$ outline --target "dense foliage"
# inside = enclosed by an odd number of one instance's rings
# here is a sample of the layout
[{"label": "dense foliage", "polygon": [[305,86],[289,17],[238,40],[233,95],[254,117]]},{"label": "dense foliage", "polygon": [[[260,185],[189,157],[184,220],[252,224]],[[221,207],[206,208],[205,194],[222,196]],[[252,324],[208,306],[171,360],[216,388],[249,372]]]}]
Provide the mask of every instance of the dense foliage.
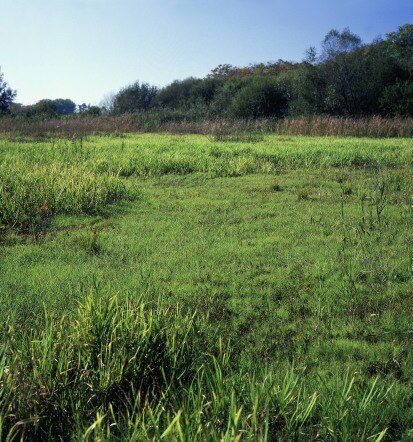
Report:
[{"label": "dense foliage", "polygon": [[157,93],[157,88],[146,83],[141,83],[137,82],[122,89],[116,96],[113,103],[113,113],[117,114],[128,113],[149,109],[150,106]]},{"label": "dense foliage", "polygon": [[202,79],[192,77],[172,83],[162,88],[145,83],[137,82],[123,88],[116,94],[107,96],[103,101],[100,108],[83,104],[77,106],[69,99],[43,100],[31,106],[11,104],[15,94],[0,77],[0,112],[11,111],[15,116],[48,118],[75,114],[87,116],[98,116],[102,113],[116,115],[143,112],[165,116],[169,111],[182,113],[186,119],[195,120],[223,118],[243,119],[292,117],[322,115],[357,118],[378,115],[386,117],[413,117],[413,24],[405,24],[382,39],[377,39],[369,44],[364,44],[361,39],[347,28],[340,32],[334,29],[328,32],[323,41],[319,53],[313,46],[308,50],[305,59],[299,63],[281,60],[274,62],[253,64],[246,67],[237,67],[227,64],[220,65]]},{"label": "dense foliage", "polygon": [[4,75],[0,70],[0,114],[7,112],[9,109],[10,105],[15,97],[16,96],[16,92],[9,87],[7,83],[4,79]]},{"label": "dense foliage", "polygon": [[[377,40],[370,44],[363,44],[360,38],[346,29],[341,32],[332,29],[324,38],[319,56],[314,48],[310,48],[304,61],[299,64],[280,60],[275,63],[257,64],[242,68],[225,65],[218,66],[204,79],[189,78],[182,81],[176,81],[156,92],[153,87],[153,95],[145,106],[140,105],[138,96],[134,101],[134,106],[124,106],[121,111],[128,112],[150,108],[157,109],[184,110],[189,115],[195,111],[205,117],[219,117],[246,118],[315,115],[351,116],[355,117],[376,115],[389,116],[413,116],[413,25],[403,25],[395,32],[388,34],[385,39]],[[116,96],[115,102],[124,98],[125,89]]]}]

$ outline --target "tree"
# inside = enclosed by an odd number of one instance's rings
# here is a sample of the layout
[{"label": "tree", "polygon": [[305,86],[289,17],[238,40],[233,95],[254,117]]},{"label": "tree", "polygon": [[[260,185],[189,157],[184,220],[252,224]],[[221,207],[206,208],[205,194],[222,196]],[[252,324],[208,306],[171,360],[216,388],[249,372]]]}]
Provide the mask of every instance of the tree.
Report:
[{"label": "tree", "polygon": [[[401,64],[388,49],[388,42],[378,40],[368,45],[362,45],[359,37],[346,29],[341,33],[335,30],[330,31],[323,40],[321,57],[317,57],[314,49],[307,53],[305,65],[301,71],[296,84],[297,98],[291,108],[297,113],[359,116],[386,113],[398,114],[410,109],[409,100],[409,87],[400,83],[398,88],[389,88],[395,83],[408,80]],[[389,103],[392,97],[404,98],[404,103],[396,108]],[[380,98],[384,92],[386,97]]]},{"label": "tree", "polygon": [[49,99],[42,99],[36,103],[32,106],[29,106],[28,110],[28,114],[29,116],[36,115],[41,115],[49,117],[52,117],[57,116],[56,108],[55,108],[53,100]]},{"label": "tree", "polygon": [[128,113],[149,109],[158,92],[158,88],[147,83],[141,83],[137,82],[120,90],[114,99],[113,108],[113,112],[117,114]]},{"label": "tree", "polygon": [[413,58],[413,24],[406,24],[399,27],[397,31],[387,34],[387,39],[396,56],[400,58],[410,59]]},{"label": "tree", "polygon": [[55,108],[56,113],[59,115],[69,115],[75,113],[77,105],[71,100],[69,99],[56,99],[52,101]]},{"label": "tree", "polygon": [[380,101],[381,107],[384,112],[389,115],[406,116],[413,116],[413,81],[397,81],[396,83],[391,85],[384,89]]},{"label": "tree", "polygon": [[29,115],[41,115],[50,117],[54,117],[64,115],[69,115],[74,113],[76,109],[76,104],[72,100],[68,99],[53,99],[55,100],[47,99],[43,99],[38,102],[34,105],[29,107],[28,112]]},{"label": "tree", "polygon": [[89,106],[85,103],[84,103],[77,105],[77,110],[79,114],[81,114],[86,110],[87,110]]},{"label": "tree", "polygon": [[4,76],[2,72],[0,70],[0,113],[4,113],[9,111],[10,104],[12,103],[17,94],[15,90],[12,90],[4,80]]},{"label": "tree", "polygon": [[381,98],[381,106],[384,112],[390,115],[413,116],[413,24],[406,24],[399,27],[397,31],[387,34],[387,38],[386,42],[389,56],[395,61],[399,69],[398,75],[393,77],[395,81],[384,89]]},{"label": "tree", "polygon": [[190,106],[193,96],[192,92],[195,86],[202,82],[201,80],[190,77],[186,79],[181,81],[175,81],[170,84],[159,91],[156,98],[155,102],[156,106],[163,107],[172,108],[170,109],[186,108]]},{"label": "tree", "polygon": [[87,106],[87,108],[80,114],[83,116],[97,116],[101,115],[101,108],[97,106],[91,105],[93,106]]},{"label": "tree", "polygon": [[322,43],[322,48],[321,59],[324,60],[332,59],[333,58],[340,54],[348,53],[354,51],[362,45],[362,41],[358,35],[352,33],[349,28],[345,28],[341,33],[335,29],[330,30],[326,35]]},{"label": "tree", "polygon": [[256,78],[239,91],[230,105],[229,110],[230,116],[240,118],[280,117],[285,115],[288,105],[287,99],[277,85],[271,79],[261,78]]},{"label": "tree", "polygon": [[102,113],[107,114],[109,114],[113,112],[114,107],[114,103],[116,95],[116,94],[112,92],[108,92],[103,98],[99,104]]},{"label": "tree", "polygon": [[223,80],[219,87],[216,91],[214,95],[213,99],[210,104],[210,108],[213,115],[219,116],[223,116],[227,113],[228,109],[238,92],[243,89],[247,83],[247,79],[236,77],[227,80]]},{"label": "tree", "polygon": [[212,78],[229,77],[236,69],[230,64],[221,64],[219,65],[213,69],[208,76],[208,78]]},{"label": "tree", "polygon": [[389,83],[393,82],[398,68],[384,55],[378,50],[361,48],[349,53],[340,53],[319,66],[319,72],[325,84],[323,103],[324,112],[336,115],[365,115],[379,113],[379,98],[382,91]]},{"label": "tree", "polygon": [[218,79],[214,78],[206,78],[194,84],[191,90],[191,98],[194,103],[200,103],[209,106],[222,83],[222,81]]}]

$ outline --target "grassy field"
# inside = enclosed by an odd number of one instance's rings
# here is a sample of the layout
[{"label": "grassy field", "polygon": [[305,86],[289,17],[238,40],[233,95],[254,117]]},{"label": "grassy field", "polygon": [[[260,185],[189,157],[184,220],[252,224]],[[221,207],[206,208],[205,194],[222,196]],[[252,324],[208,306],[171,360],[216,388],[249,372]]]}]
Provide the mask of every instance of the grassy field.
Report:
[{"label": "grassy field", "polygon": [[0,139],[0,304],[2,345],[0,349],[0,439],[131,440],[413,440],[413,139],[388,139],[266,136],[257,142],[240,137],[235,141],[217,142],[203,135],[150,135],[100,136],[69,140]]}]

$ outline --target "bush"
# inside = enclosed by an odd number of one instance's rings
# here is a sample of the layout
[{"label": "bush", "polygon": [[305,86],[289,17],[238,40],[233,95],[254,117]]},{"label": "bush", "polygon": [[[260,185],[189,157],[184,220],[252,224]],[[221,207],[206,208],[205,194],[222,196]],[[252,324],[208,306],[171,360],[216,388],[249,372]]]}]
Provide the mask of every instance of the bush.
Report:
[{"label": "bush", "polygon": [[101,108],[97,106],[89,106],[80,114],[83,116],[100,116],[101,114]]},{"label": "bush", "polygon": [[390,115],[405,116],[413,115],[413,82],[405,81],[403,82],[399,81],[394,84],[384,89],[380,102],[384,112]]},{"label": "bush", "polygon": [[236,118],[251,118],[274,117],[281,117],[287,112],[288,103],[286,98],[281,90],[276,85],[273,81],[265,79],[255,79],[239,91],[234,98],[229,107],[229,116]]},{"label": "bush", "polygon": [[141,83],[137,82],[120,90],[115,97],[113,105],[113,111],[115,114],[130,113],[148,109],[158,93],[158,89],[154,86],[152,86],[147,83]]}]

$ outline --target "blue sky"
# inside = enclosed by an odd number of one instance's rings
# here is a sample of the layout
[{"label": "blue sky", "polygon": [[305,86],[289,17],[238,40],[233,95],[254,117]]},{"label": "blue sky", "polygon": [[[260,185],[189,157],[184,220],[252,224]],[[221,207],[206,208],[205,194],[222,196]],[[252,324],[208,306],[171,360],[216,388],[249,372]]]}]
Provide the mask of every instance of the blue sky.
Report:
[{"label": "blue sky", "polygon": [[219,64],[247,65],[252,62],[268,61],[282,59],[300,61],[309,46],[318,45],[326,33],[332,28],[342,29],[347,26],[366,42],[395,29],[400,25],[413,22],[413,0],[346,0],[338,1],[316,0],[59,0],[0,0],[0,66],[9,84],[18,91],[17,101],[27,104],[33,103],[43,98],[71,98],[76,102],[98,103],[105,94],[138,80],[162,86],[174,80],[191,76],[202,77]]}]

